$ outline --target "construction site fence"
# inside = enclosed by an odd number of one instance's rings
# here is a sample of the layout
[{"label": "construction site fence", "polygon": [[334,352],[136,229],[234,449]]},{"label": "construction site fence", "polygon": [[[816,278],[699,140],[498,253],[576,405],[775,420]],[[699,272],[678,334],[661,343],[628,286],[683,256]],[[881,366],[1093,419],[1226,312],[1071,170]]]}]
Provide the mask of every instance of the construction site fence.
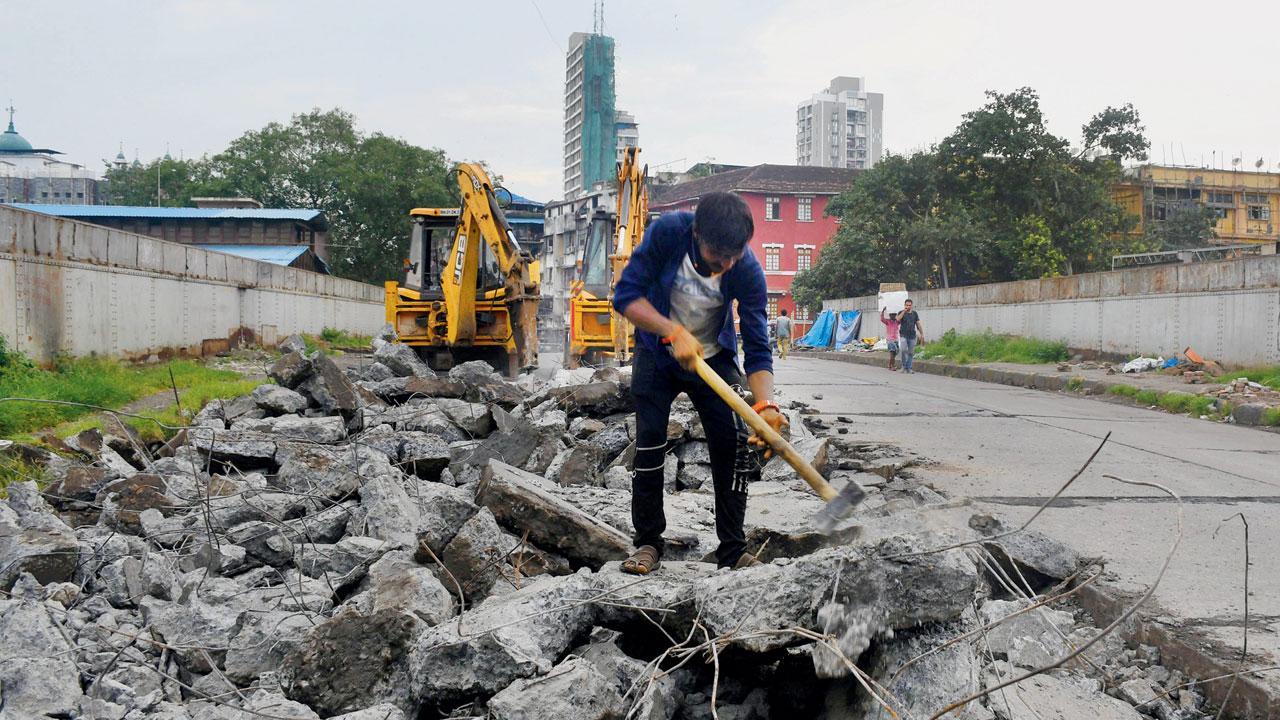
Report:
[{"label": "construction site fence", "polygon": [[251,343],[272,345],[293,333],[319,333],[324,327],[371,335],[382,325],[384,288],[131,233],[0,205],[0,332],[11,346],[44,363],[60,355],[99,355],[130,358],[179,355],[207,355]]},{"label": "construction site fence", "polygon": [[[1224,261],[1168,265],[944,289],[910,290],[929,339],[953,329],[959,333],[991,332],[1065,342],[1071,348],[1105,355],[1167,357],[1188,347],[1231,368],[1280,364],[1280,255],[1265,255]],[[824,300],[823,309],[861,311],[873,319],[878,313],[877,296]],[[875,335],[878,323],[863,323],[863,335]]]}]

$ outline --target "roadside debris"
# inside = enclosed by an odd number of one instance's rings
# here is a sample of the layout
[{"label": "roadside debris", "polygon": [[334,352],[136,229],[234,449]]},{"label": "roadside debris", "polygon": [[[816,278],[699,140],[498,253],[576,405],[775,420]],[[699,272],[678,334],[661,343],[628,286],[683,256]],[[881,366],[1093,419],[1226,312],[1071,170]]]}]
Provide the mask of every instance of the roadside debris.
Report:
[{"label": "roadside debris", "polygon": [[[1029,605],[1028,593],[1051,592],[1085,565],[1074,553],[1033,532],[998,537],[994,519],[955,526],[947,499],[910,477],[917,458],[890,446],[813,433],[826,425],[791,403],[792,440],[837,487],[855,479],[867,486],[868,500],[832,536],[819,535],[807,524],[822,502],[775,459],[752,488],[747,527],[750,549],[768,563],[741,570],[717,570],[709,457],[697,415],[685,399],[675,403],[669,428],[668,555],[660,572],[638,580],[618,568],[630,545],[629,480],[634,448],[628,370],[571,371],[507,382],[481,364],[465,363],[440,378],[393,345],[381,343],[365,371],[343,370],[326,357],[289,351],[270,368],[276,384],[203,409],[167,458],[131,439],[92,434],[66,439],[78,462],[48,460],[49,486],[11,485],[0,517],[0,686],[4,716],[184,720],[249,717],[384,720],[411,718],[656,718],[878,717],[888,707],[901,716],[925,716],[1015,669],[1047,664],[1092,627],[1048,606],[999,623]],[[1153,660],[1104,643],[1095,662],[1115,675],[1105,693],[1083,664],[1038,681],[1034,692],[1073,699],[1107,717],[1133,717],[1132,703],[1164,720],[1199,718],[1201,698]],[[1025,717],[993,696],[970,704],[960,718]],[[926,663],[907,660],[980,625],[993,625],[982,638],[953,644]]]}]

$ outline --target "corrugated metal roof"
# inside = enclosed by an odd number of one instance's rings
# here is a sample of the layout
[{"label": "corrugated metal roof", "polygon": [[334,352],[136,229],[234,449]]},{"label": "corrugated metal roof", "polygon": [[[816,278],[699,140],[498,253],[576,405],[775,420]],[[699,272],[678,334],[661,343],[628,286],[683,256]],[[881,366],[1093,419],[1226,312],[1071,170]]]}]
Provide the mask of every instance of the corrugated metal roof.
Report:
[{"label": "corrugated metal roof", "polygon": [[837,194],[850,188],[861,171],[856,169],[832,168],[809,166],[790,166],[763,164],[719,173],[666,187],[651,187],[653,194],[651,205],[655,210],[666,205],[691,199],[716,191],[759,192],[772,192],[802,194]]},{"label": "corrugated metal roof", "polygon": [[544,225],[544,218],[516,218],[508,217],[507,220],[510,225]]},{"label": "corrugated metal roof", "polygon": [[216,245],[203,244],[195,246],[203,249],[233,255],[257,261],[261,261],[284,266],[288,266],[300,256],[309,250],[309,246],[303,245]]},{"label": "corrugated metal roof", "polygon": [[151,219],[240,219],[263,220],[291,220],[309,222],[323,218],[323,211],[316,209],[282,209],[157,207],[98,205],[69,205],[13,203],[11,207],[67,218],[128,218]]}]

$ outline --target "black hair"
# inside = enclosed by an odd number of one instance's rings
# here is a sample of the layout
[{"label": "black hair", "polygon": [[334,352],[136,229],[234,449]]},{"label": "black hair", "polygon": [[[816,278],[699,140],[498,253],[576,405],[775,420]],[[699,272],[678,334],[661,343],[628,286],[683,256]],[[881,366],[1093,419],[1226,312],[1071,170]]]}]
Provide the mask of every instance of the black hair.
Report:
[{"label": "black hair", "polygon": [[717,253],[728,255],[736,255],[740,253],[753,236],[754,228],[750,210],[745,201],[735,194],[728,192],[712,192],[700,198],[695,212],[694,229],[699,239]]},{"label": "black hair", "polygon": [[784,308],[780,310],[780,314],[783,316],[787,316],[788,314],[788,310]]}]

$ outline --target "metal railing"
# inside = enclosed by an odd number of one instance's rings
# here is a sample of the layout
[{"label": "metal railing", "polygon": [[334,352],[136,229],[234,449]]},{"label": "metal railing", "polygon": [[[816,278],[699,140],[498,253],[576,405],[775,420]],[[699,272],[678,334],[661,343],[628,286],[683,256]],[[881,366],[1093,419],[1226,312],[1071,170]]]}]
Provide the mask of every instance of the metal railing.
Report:
[{"label": "metal railing", "polygon": [[1153,266],[1153,265],[1216,261],[1236,259],[1251,255],[1261,255],[1263,246],[1259,244],[1246,244],[1242,245],[1216,246],[1169,251],[1121,255],[1112,256],[1112,270],[1127,268]]}]

